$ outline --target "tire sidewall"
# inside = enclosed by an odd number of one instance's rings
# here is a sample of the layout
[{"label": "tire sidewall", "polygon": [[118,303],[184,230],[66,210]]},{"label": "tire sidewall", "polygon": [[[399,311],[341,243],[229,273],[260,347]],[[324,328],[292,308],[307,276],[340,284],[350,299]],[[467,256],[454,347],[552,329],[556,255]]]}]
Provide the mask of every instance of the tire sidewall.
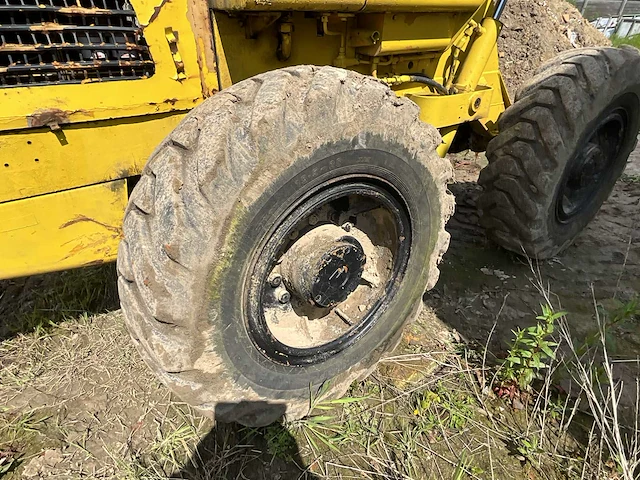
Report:
[{"label": "tire sidewall", "polygon": [[[586,104],[586,111],[580,112],[576,117],[579,121],[574,131],[581,135],[571,143],[572,148],[565,152],[560,162],[564,167],[554,177],[558,179],[547,211],[547,224],[550,235],[555,241],[556,246],[562,249],[569,245],[573,240],[588,224],[595,216],[612,191],[616,182],[626,167],[626,160],[636,145],[638,130],[640,126],[640,85],[628,85],[632,81],[638,80],[631,77],[631,72],[620,72],[611,84],[602,89],[601,93],[592,103]],[[584,210],[566,223],[560,223],[557,219],[556,209],[559,195],[563,184],[577,157],[577,151],[587,140],[601,120],[612,111],[612,106],[619,104],[621,99],[627,96],[636,104],[631,106],[626,135],[615,163],[607,172],[601,186]]]}]

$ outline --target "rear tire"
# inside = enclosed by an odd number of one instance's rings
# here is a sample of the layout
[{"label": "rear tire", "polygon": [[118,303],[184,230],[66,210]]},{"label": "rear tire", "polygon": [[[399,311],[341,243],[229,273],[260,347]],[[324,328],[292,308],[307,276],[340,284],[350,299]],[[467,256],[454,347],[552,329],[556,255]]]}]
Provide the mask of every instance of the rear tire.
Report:
[{"label": "rear tire", "polygon": [[615,183],[624,170],[629,155],[635,148],[640,121],[640,52],[633,48],[585,48],[564,53],[543,65],[538,74],[522,87],[513,106],[509,107],[499,120],[500,134],[489,143],[487,150],[489,165],[480,172],[479,182],[485,189],[478,202],[481,213],[481,222],[490,238],[508,250],[540,259],[552,257],[567,247],[593,218],[612,190]]},{"label": "rear tire", "polygon": [[[450,165],[434,153],[440,138],[436,130],[420,122],[417,107],[372,78],[336,68],[302,66],[265,73],[232,86],[194,109],[152,155],[131,197],[124,221],[124,236],[118,256],[119,290],[126,322],[143,358],[167,386],[186,402],[224,422],[234,421],[250,426],[268,425],[283,415],[290,419],[306,415],[311,397],[326,381],[329,395],[342,395],[353,381],[369,373],[383,353],[396,345],[403,325],[417,311],[425,288],[431,288],[438,279],[437,265],[450,240],[443,228],[454,207],[446,185],[452,174]],[[352,214],[355,207],[382,209],[374,200],[406,210],[399,218],[409,218],[410,234],[389,239],[389,252],[406,243],[411,253],[396,279],[380,290],[381,300],[335,338],[338,343],[306,344],[307,337],[287,327],[279,333],[300,343],[292,344],[273,333],[288,314],[304,330],[292,304],[283,292],[304,281],[273,281],[273,274],[291,249],[287,239],[308,236],[315,241],[296,247],[307,252],[316,243],[329,242],[344,220],[339,212]],[[340,240],[367,247],[359,232],[367,229],[355,222],[351,233]],[[315,205],[314,215],[297,214],[309,202]],[[396,257],[391,256],[389,271],[395,272]],[[294,270],[307,259],[287,263]],[[323,195],[328,199],[325,203],[312,203]]]}]

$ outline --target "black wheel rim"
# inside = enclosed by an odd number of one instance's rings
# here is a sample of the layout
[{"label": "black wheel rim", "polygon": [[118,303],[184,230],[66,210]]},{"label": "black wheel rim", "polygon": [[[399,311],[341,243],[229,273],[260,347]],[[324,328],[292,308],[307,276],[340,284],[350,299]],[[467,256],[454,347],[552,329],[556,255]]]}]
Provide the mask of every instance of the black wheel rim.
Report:
[{"label": "black wheel rim", "polygon": [[[307,193],[281,215],[252,259],[245,281],[245,307],[247,332],[260,353],[275,362],[286,365],[299,366],[318,364],[339,353],[361,339],[378,321],[397,291],[407,268],[411,246],[411,223],[406,203],[398,191],[386,181],[366,175],[351,176],[336,179]],[[359,215],[375,215],[384,218],[385,225],[373,225],[387,232],[393,254],[387,269],[388,273],[376,290],[376,298],[367,304],[365,309],[353,318],[337,311],[341,304],[353,309],[349,298],[338,305],[328,307],[329,312],[323,317],[314,317],[325,311],[318,305],[307,306],[312,300],[303,301],[286,275],[280,281],[273,273],[287,261],[287,255],[294,251],[298,241],[322,229],[333,231],[339,226],[345,232],[341,241],[350,242],[364,231],[358,228]],[[335,336],[319,343],[301,346],[279,335],[283,330],[277,319],[278,314],[288,319],[287,307],[292,311],[307,308],[314,311],[313,325],[317,329],[321,322],[332,323],[334,331],[338,316],[344,326]],[[360,289],[373,288],[362,276],[361,282],[349,296],[357,296]],[[295,290],[289,297],[281,290]]]},{"label": "black wheel rim", "polygon": [[630,114],[624,106],[614,106],[602,115],[600,120],[586,136],[586,141],[582,142],[570,163],[570,167],[563,177],[556,203],[556,218],[559,223],[565,224],[589,209],[591,203],[598,196],[598,192],[608,184],[612,173],[624,158],[624,151],[623,146],[627,137]]}]

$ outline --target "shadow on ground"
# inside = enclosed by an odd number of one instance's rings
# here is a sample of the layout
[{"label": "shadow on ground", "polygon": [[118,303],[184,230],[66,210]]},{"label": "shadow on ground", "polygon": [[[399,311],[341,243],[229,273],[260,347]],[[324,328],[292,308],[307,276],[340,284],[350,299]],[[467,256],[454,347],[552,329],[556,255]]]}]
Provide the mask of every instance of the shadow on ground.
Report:
[{"label": "shadow on ground", "polygon": [[[201,439],[189,461],[178,471],[172,474],[170,478],[179,478],[191,480],[237,479],[260,480],[311,480],[320,478],[305,468],[296,439],[281,421],[265,427],[250,428],[237,424],[217,424]],[[237,404],[221,404],[216,407],[222,410],[239,407],[248,411],[257,409],[281,407],[281,415],[284,415],[284,405],[278,406],[264,402],[248,402],[244,401]]]},{"label": "shadow on ground", "polygon": [[18,334],[25,334],[38,329],[48,329],[65,320],[75,318],[82,315],[91,316],[119,309],[115,265],[108,264],[99,266],[0,281],[0,341],[10,338]]},{"label": "shadow on ground", "polygon": [[[555,307],[567,311],[569,324],[576,337],[583,337],[595,328],[595,302],[607,310],[614,310],[640,294],[640,183],[623,181],[617,183],[609,201],[605,203],[598,215],[569,248],[553,259],[537,262],[505,251],[490,243],[479,225],[476,203],[481,188],[474,182],[459,182],[450,187],[456,198],[456,212],[446,228],[451,234],[451,244],[442,262],[440,280],[434,289],[425,294],[425,303],[434,310],[440,320],[469,339],[485,344],[495,323],[488,347],[495,352],[501,352],[513,337],[512,330],[533,325],[544,301],[541,289],[548,292]],[[632,331],[621,331],[617,337],[620,351],[640,351],[640,337]]]}]

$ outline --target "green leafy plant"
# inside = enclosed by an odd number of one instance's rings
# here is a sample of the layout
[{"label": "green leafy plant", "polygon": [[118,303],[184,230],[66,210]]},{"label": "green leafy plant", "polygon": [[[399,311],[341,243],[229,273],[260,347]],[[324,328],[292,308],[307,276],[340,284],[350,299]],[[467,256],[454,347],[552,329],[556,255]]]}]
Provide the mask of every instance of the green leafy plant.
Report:
[{"label": "green leafy plant", "polygon": [[505,360],[500,370],[499,377],[503,385],[514,384],[522,391],[530,391],[532,382],[540,377],[541,371],[549,367],[551,362],[555,357],[554,349],[558,344],[550,339],[554,332],[556,320],[564,316],[567,312],[555,312],[550,305],[541,305],[542,315],[535,318],[539,321],[534,325],[525,329],[519,329],[512,331],[515,336]]},{"label": "green leafy plant", "polygon": [[[594,329],[590,334],[586,336],[582,344],[577,350],[578,355],[584,355],[586,352],[594,347],[601,349],[603,347],[612,352],[616,352],[616,337],[613,332],[616,327],[623,328],[630,325],[632,330],[636,328],[633,321],[635,317],[640,316],[640,303],[637,297],[625,303],[621,303],[618,308],[610,309],[605,308],[601,305],[597,305],[597,315],[602,322],[602,326]],[[601,336],[604,335],[604,345],[601,344]]]},{"label": "green leafy plant", "polygon": [[267,444],[267,450],[273,455],[286,461],[291,461],[297,449],[297,443],[295,439],[287,429],[281,423],[275,423],[264,428],[264,437]]},{"label": "green leafy plant", "polygon": [[464,427],[467,423],[469,419],[473,417],[473,407],[474,401],[472,397],[463,393],[454,391],[446,387],[439,383],[435,390],[428,390],[423,392],[417,397],[413,414],[419,418],[423,430],[429,430],[434,427],[440,425],[453,430],[458,430]]},{"label": "green leafy plant", "polygon": [[518,453],[523,457],[530,460],[536,455],[544,452],[540,447],[538,437],[531,435],[530,436],[519,439],[516,444],[516,448]]},{"label": "green leafy plant", "polygon": [[314,414],[315,411],[333,412],[338,409],[349,405],[367,400],[369,397],[346,397],[330,400],[323,400],[329,391],[330,384],[325,382],[314,395],[313,389],[310,385],[310,415],[302,419],[288,423],[287,427],[291,430],[301,435],[309,446],[317,452],[319,451],[321,446],[327,447],[335,452],[339,452],[338,445],[344,441],[345,437],[345,433],[343,425],[335,414]]},{"label": "green leafy plant", "polygon": [[480,468],[472,465],[471,462],[474,458],[469,459],[465,451],[463,451],[460,457],[453,474],[452,480],[461,480],[470,476],[471,475],[476,476],[484,473],[484,471]]}]

